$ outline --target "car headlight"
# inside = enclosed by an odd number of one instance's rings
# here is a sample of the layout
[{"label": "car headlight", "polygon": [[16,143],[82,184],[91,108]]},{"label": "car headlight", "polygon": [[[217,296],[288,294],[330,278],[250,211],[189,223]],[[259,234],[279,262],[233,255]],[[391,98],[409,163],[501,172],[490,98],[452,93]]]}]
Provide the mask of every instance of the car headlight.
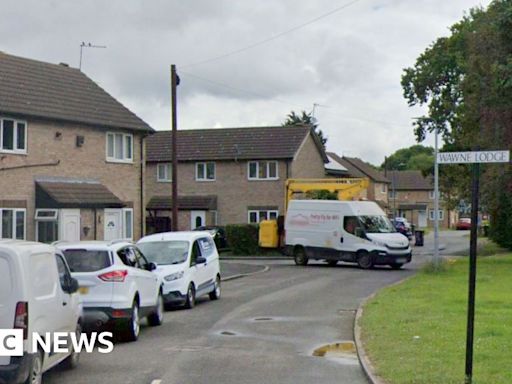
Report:
[{"label": "car headlight", "polygon": [[178,271],[180,272],[173,273],[164,277],[164,280],[168,282],[182,278],[184,274],[184,271]]}]

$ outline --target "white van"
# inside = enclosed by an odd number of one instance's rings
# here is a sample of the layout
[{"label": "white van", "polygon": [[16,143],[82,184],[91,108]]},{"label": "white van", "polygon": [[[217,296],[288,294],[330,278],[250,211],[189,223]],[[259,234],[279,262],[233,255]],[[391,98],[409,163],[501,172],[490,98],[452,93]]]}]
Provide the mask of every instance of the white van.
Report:
[{"label": "white van", "polygon": [[48,332],[81,332],[80,323],[82,311],[77,292],[79,283],[72,278],[67,264],[61,252],[51,246],[39,243],[13,240],[1,240],[0,245],[0,330],[24,329],[24,348],[22,357],[0,356],[0,383],[14,384],[23,383],[41,383],[43,372],[62,362],[71,368],[77,365],[79,356],[77,353],[60,353],[48,354],[41,351],[37,353],[30,353],[33,333],[44,335]]},{"label": "white van", "polygon": [[296,265],[306,265],[309,259],[325,260],[331,265],[335,265],[338,261],[355,262],[363,269],[367,269],[377,265],[388,265],[395,269],[399,269],[406,263],[410,262],[412,254],[408,239],[396,231],[384,212],[375,202],[367,201],[300,200],[290,200],[285,222],[285,238],[287,254],[293,255]]},{"label": "white van", "polygon": [[196,298],[200,296],[208,294],[211,300],[219,300],[221,293],[221,281],[219,255],[214,241],[210,233],[205,231],[185,231],[181,232],[171,232],[154,234],[144,237],[136,243],[139,248],[149,261],[157,264],[156,272],[162,280],[162,293],[166,305],[182,305],[189,309],[195,306]]}]

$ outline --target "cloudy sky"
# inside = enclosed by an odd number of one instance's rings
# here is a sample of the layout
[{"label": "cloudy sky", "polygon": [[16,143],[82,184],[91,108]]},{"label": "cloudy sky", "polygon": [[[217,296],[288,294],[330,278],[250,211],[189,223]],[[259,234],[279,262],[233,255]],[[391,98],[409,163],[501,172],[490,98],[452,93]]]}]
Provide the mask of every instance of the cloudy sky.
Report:
[{"label": "cloudy sky", "polygon": [[449,34],[448,27],[460,19],[472,7],[489,5],[489,0],[174,0],[3,0],[0,21],[0,50],[11,54],[54,63],[64,62],[78,68],[81,42],[104,45],[105,49],[85,48],[81,70],[157,130],[170,129],[170,64],[176,64],[181,81],[178,91],[178,129],[274,125],[280,125],[291,110],[313,112],[320,126],[328,137],[328,149],[347,156],[357,156],[379,165],[386,155],[402,147],[415,144],[410,119],[421,114],[421,110],[408,107],[401,90],[400,79],[403,68],[412,66],[418,55],[438,37]]}]

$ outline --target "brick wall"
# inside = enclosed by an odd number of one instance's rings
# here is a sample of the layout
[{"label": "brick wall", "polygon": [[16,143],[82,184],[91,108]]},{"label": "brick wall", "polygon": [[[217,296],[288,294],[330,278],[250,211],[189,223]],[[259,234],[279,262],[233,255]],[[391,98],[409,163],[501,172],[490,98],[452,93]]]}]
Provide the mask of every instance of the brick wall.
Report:
[{"label": "brick wall", "polygon": [[[0,153],[0,168],[16,167],[59,162],[58,165],[31,167],[0,171],[0,200],[19,200],[26,201],[27,210],[26,221],[26,239],[35,240],[35,184],[34,179],[38,177],[62,177],[96,179],[102,183],[124,202],[133,202],[134,212],[134,239],[139,238],[141,233],[140,196],[140,146],[141,136],[133,135],[134,162],[129,164],[110,163],[106,162],[106,132],[102,129],[97,129],[82,125],[70,123],[51,122],[28,119],[27,124],[27,155],[19,155]],[[89,234],[83,238],[91,239],[94,225],[92,211],[82,210],[82,226],[91,227]],[[97,224],[97,231],[101,240],[103,231],[102,210],[98,210],[97,220],[102,222]],[[84,143],[82,147],[76,147],[76,135],[84,136]]]}]

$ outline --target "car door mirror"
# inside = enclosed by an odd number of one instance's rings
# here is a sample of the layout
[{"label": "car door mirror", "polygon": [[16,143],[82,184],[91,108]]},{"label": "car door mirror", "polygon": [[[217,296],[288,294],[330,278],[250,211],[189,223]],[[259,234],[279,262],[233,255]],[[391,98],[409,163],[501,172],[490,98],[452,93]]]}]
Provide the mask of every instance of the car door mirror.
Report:
[{"label": "car door mirror", "polygon": [[196,260],[196,264],[205,264],[207,262],[206,258],[202,257],[198,257]]},{"label": "car door mirror", "polygon": [[68,281],[67,288],[67,293],[71,294],[76,293],[79,289],[79,283],[77,279],[70,277]]},{"label": "car door mirror", "polygon": [[147,266],[147,270],[149,271],[153,271],[157,269],[158,266],[157,263],[153,262],[149,262]]}]

